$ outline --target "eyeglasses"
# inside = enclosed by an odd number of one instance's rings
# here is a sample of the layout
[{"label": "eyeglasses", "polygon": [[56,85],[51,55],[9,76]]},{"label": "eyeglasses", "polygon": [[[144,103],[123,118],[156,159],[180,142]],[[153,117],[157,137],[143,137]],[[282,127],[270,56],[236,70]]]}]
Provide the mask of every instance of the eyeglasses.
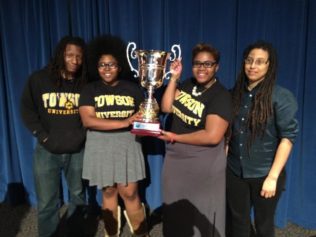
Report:
[{"label": "eyeglasses", "polygon": [[99,63],[98,66],[99,69],[104,69],[108,68],[110,69],[114,69],[118,68],[118,64],[114,62],[109,62],[111,63]]},{"label": "eyeglasses", "polygon": [[217,64],[216,60],[215,62],[209,61],[199,62],[201,61],[193,61],[193,68],[201,68],[203,66],[205,68],[211,68],[216,64]]},{"label": "eyeglasses", "polygon": [[253,63],[258,66],[260,66],[268,63],[269,61],[269,59],[266,60],[262,58],[259,58],[255,60],[252,58],[246,58],[244,61],[246,65],[252,65]]}]

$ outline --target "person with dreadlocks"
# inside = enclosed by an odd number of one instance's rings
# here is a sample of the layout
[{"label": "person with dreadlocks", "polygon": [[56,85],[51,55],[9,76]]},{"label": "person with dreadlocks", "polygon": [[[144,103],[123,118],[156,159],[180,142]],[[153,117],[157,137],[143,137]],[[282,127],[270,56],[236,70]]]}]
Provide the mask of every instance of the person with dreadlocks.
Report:
[{"label": "person with dreadlocks", "polygon": [[277,58],[276,51],[269,42],[259,41],[248,46],[244,51],[242,66],[235,85],[232,89],[234,118],[232,125],[231,135],[228,152],[227,183],[227,207],[228,211],[227,226],[227,237],[249,237],[252,230],[251,217],[251,208],[253,208],[256,237],[274,237],[274,216],[277,204],[285,184],[285,166],[288,159],[298,132],[298,123],[295,117],[298,108],[296,100],[290,91],[275,84],[277,67]]},{"label": "person with dreadlocks", "polygon": [[35,178],[35,187],[38,204],[38,233],[40,237],[48,237],[53,235],[56,231],[59,223],[60,185],[61,170],[63,170],[66,179],[69,192],[69,201],[67,217],[71,217],[79,207],[85,204],[82,180],[83,149],[85,140],[85,130],[82,125],[79,113],[79,98],[81,89],[87,80],[86,76],[85,55],[85,42],[79,37],[66,36],[59,41],[54,54],[49,64],[42,69],[33,73],[29,78],[22,95],[21,106],[21,110],[22,118],[26,126],[37,139],[37,143],[34,154],[33,167]]},{"label": "person with dreadlocks", "polygon": [[134,236],[147,236],[147,229],[144,206],[141,201],[138,192],[138,181],[145,178],[145,164],[139,137],[136,136],[130,132],[132,122],[138,118],[138,109],[140,104],[143,99],[143,93],[139,85],[131,81],[130,75],[131,75],[126,56],[126,46],[123,40],[118,37],[109,35],[104,35],[96,38],[91,41],[88,46],[88,57],[89,77],[97,79],[85,87],[81,93],[79,110],[84,126],[88,129],[85,147],[83,171],[83,178],[89,181],[89,186],[96,186],[102,190],[102,218],[104,222],[105,232],[105,236],[119,236],[120,232],[121,214],[121,210],[118,201],[119,195],[122,199],[125,207],[124,215]]}]

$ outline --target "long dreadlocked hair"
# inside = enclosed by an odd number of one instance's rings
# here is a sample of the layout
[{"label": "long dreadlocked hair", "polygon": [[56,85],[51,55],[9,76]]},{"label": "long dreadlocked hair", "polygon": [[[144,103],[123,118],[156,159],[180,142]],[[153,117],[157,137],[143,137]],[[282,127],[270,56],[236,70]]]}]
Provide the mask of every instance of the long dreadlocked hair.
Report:
[{"label": "long dreadlocked hair", "polygon": [[52,78],[57,81],[55,81],[57,86],[60,87],[62,83],[62,72],[66,70],[66,67],[64,58],[66,47],[70,44],[75,45],[81,48],[83,53],[82,58],[82,64],[79,70],[77,71],[76,76],[79,79],[77,83],[80,85],[86,84],[87,80],[87,75],[86,54],[86,47],[85,43],[83,39],[79,37],[68,36],[64,36],[59,42],[56,47],[54,54],[49,63],[47,67],[53,77]]},{"label": "long dreadlocked hair", "polygon": [[124,41],[120,38],[116,36],[108,35],[102,35],[92,40],[88,45],[88,66],[89,78],[92,80],[96,80],[101,79],[98,72],[98,63],[102,55],[110,55],[114,57],[117,61],[120,69],[118,77],[120,79],[131,79],[132,74],[127,60],[126,53],[126,45]]},{"label": "long dreadlocked hair", "polygon": [[257,41],[246,48],[243,54],[243,59],[240,71],[235,85],[233,89],[233,112],[235,117],[239,112],[241,103],[241,99],[245,90],[243,89],[247,86],[248,82],[247,77],[245,73],[245,60],[253,49],[261,49],[267,52],[269,56],[268,59],[269,63],[269,67],[264,79],[258,86],[258,90],[254,99],[250,113],[248,117],[247,125],[250,130],[251,134],[248,138],[248,145],[250,146],[256,137],[263,135],[265,130],[268,119],[272,116],[273,112],[272,101],[272,90],[274,86],[276,80],[277,60],[277,55],[275,50],[271,44],[267,42],[263,41]]}]

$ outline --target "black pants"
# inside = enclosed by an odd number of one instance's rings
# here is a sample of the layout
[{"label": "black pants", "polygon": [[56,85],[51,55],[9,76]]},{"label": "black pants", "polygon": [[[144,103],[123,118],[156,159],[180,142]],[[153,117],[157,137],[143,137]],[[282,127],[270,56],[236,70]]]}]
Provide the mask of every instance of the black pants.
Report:
[{"label": "black pants", "polygon": [[254,220],[256,233],[258,237],[274,237],[274,216],[279,198],[284,188],[285,182],[285,172],[283,171],[278,178],[276,194],[273,198],[265,198],[260,195],[263,183],[266,177],[258,178],[242,178],[238,177],[227,167],[227,224],[226,222],[227,230],[227,237],[250,237],[252,232],[251,217],[251,207],[254,211]]}]

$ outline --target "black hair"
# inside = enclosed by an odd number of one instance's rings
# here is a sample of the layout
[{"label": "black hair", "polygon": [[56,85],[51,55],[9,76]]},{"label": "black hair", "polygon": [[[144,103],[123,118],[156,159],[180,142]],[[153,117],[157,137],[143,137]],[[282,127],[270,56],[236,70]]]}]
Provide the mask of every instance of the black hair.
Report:
[{"label": "black hair", "polygon": [[119,74],[119,79],[130,79],[132,75],[127,59],[126,54],[126,45],[124,41],[120,37],[109,35],[102,35],[92,40],[88,45],[88,68],[89,76],[91,80],[96,80],[100,78],[98,71],[98,63],[102,55],[110,55],[114,57],[117,61],[120,69]]},{"label": "black hair", "polygon": [[220,60],[220,52],[215,48],[211,45],[204,43],[198,43],[192,50],[192,64],[194,59],[200,52],[207,52],[211,54],[214,58],[217,64]]},{"label": "black hair", "polygon": [[86,56],[86,45],[83,39],[79,37],[69,36],[64,36],[59,42],[56,47],[55,50],[54,54],[47,66],[48,69],[52,76],[53,76],[52,79],[55,80],[57,86],[61,85],[62,76],[62,72],[66,70],[64,55],[67,45],[71,44],[80,47],[82,50],[83,55],[82,56],[82,64],[80,68],[77,72],[75,76],[79,78],[79,83],[83,85],[87,82],[87,77]]},{"label": "black hair", "polygon": [[265,130],[268,119],[272,116],[273,112],[272,101],[272,91],[275,84],[276,79],[277,65],[277,54],[271,43],[263,41],[257,41],[246,48],[243,53],[243,60],[241,65],[241,69],[237,78],[237,80],[233,89],[233,111],[235,116],[239,113],[241,102],[242,97],[246,87],[248,83],[248,79],[245,73],[245,60],[253,49],[261,49],[267,52],[268,54],[269,67],[264,79],[258,86],[258,90],[255,97],[254,96],[254,101],[248,117],[247,125],[250,130],[251,135],[248,139],[248,144],[252,145],[251,144],[254,139],[258,136],[262,136]]}]

